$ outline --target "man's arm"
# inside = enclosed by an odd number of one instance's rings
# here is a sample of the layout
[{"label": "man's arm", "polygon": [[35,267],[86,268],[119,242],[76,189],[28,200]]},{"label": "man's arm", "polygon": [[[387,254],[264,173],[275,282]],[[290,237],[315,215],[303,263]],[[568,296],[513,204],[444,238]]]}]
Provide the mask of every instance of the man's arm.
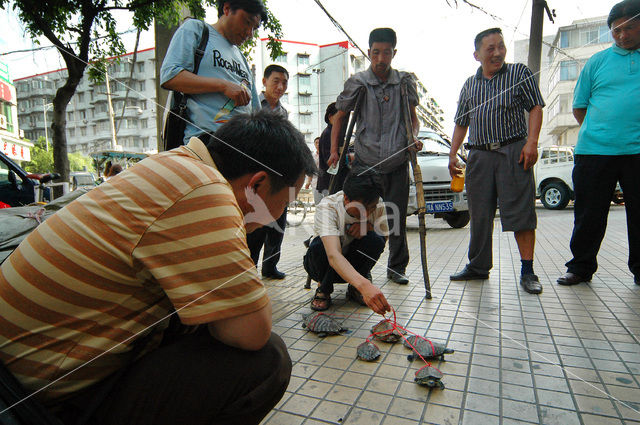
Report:
[{"label": "man's arm", "polygon": [[321,237],[330,265],[344,280],[352,285],[361,293],[366,304],[375,312],[383,315],[386,311],[391,311],[391,307],[381,291],[366,278],[357,272],[349,262],[342,254],[339,236],[325,236]]},{"label": "man's arm", "polygon": [[541,105],[535,105],[529,112],[529,128],[527,141],[520,154],[519,163],[523,163],[524,170],[530,169],[537,162],[538,154],[538,142],[542,121],[543,114]]},{"label": "man's arm", "polygon": [[339,157],[338,149],[339,145],[339,140],[342,128],[347,112],[339,110],[334,116],[335,121],[332,126],[331,137],[331,146],[330,155],[327,163],[330,167],[338,163]]},{"label": "man's arm", "polygon": [[576,120],[579,124],[581,126],[586,116],[587,109],[585,108],[573,108],[573,114]]},{"label": "man's arm", "polygon": [[242,86],[233,82],[217,78],[207,77],[200,76],[186,70],[183,70],[174,77],[163,84],[163,88],[171,90],[178,91],[188,94],[220,93],[233,100],[236,105],[245,106],[251,101],[251,94]]},{"label": "man's arm", "polygon": [[412,127],[414,138],[414,144],[413,148],[417,151],[422,150],[423,145],[421,141],[416,138],[419,132],[420,127],[420,123],[417,116],[416,107],[412,105],[410,108]]},{"label": "man's arm", "polygon": [[254,351],[261,349],[267,342],[271,335],[272,317],[271,301],[262,308],[255,312],[235,317],[215,321],[208,324],[209,331],[213,337],[224,344],[245,350]]},{"label": "man's arm", "polygon": [[452,142],[449,155],[449,169],[451,177],[458,175],[462,172],[462,169],[458,167],[457,163],[458,163],[457,153],[465,138],[468,130],[468,126],[463,126],[456,124],[454,130],[452,138]]}]

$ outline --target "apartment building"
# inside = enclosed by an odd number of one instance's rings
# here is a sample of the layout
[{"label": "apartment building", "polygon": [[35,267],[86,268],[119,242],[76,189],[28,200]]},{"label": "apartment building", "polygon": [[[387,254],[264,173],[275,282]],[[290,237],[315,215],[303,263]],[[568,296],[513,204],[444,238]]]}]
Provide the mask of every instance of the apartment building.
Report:
[{"label": "apartment building", "polygon": [[[14,160],[20,162],[24,161],[26,162],[30,161],[30,149],[34,145],[27,140],[25,140],[23,132],[19,127],[16,89],[10,78],[9,69],[6,64],[0,62],[0,148],[5,155]],[[0,172],[4,179],[7,175]]]},{"label": "apartment building", "polygon": [[[111,125],[106,84],[90,82],[86,72],[67,108],[66,125],[66,133],[69,152],[80,152],[84,154],[97,151],[110,149],[151,153],[157,152],[155,116],[155,48],[139,51],[134,64],[132,52],[112,59],[108,69],[114,120],[113,130]],[[15,80],[18,99],[18,120],[26,138],[32,140],[45,137],[51,142],[50,126],[52,121],[52,100],[57,89],[66,83],[68,73],[66,68]],[[131,67],[134,75],[130,78]]]},{"label": "apartment building", "polygon": [[611,47],[613,40],[610,30],[606,24],[607,16],[573,21],[572,25],[560,28],[554,38],[553,47],[548,54],[550,64],[548,82],[547,106],[545,122],[554,144],[572,146],[576,145],[579,127],[572,113],[573,94],[577,79],[585,63],[593,54]]}]

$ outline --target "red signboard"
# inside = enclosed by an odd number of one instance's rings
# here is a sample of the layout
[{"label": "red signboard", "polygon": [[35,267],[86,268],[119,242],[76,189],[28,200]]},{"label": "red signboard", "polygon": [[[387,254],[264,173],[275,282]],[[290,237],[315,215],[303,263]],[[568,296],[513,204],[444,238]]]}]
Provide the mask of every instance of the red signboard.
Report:
[{"label": "red signboard", "polygon": [[8,102],[12,102],[12,96],[11,87],[5,83],[1,81],[0,82],[0,98]]},{"label": "red signboard", "polygon": [[23,146],[4,140],[0,140],[0,150],[6,155],[12,159],[22,161],[31,161],[30,152],[30,148]]}]

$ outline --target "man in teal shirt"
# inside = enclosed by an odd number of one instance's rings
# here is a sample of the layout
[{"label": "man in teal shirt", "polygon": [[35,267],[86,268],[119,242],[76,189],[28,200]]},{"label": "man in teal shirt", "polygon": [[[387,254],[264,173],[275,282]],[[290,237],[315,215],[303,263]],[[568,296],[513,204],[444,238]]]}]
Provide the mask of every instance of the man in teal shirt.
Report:
[{"label": "man in teal shirt", "polygon": [[570,247],[574,258],[567,263],[567,273],[558,279],[559,284],[572,285],[590,281],[597,268],[596,256],[605,233],[609,208],[616,184],[619,180],[624,194],[629,240],[629,267],[634,276],[635,284],[640,284],[640,0],[626,0],[613,6],[607,21],[616,45],[591,57],[580,74],[574,93],[573,114],[581,126],[575,151],[575,161],[573,177],[575,195],[574,226]]}]

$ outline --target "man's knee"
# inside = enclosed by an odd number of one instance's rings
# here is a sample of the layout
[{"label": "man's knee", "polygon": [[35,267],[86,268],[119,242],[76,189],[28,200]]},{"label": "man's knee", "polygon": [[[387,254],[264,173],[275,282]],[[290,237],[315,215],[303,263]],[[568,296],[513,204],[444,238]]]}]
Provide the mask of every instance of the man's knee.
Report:
[{"label": "man's knee", "polygon": [[292,362],[285,344],[281,337],[272,332],[267,344],[262,349],[270,358],[272,374],[274,378],[274,391],[282,390],[282,394],[286,389],[290,379],[292,368]]},{"label": "man's knee", "polygon": [[381,236],[374,231],[369,231],[359,242],[359,249],[376,259],[380,256],[384,249],[386,243],[385,238]]}]

